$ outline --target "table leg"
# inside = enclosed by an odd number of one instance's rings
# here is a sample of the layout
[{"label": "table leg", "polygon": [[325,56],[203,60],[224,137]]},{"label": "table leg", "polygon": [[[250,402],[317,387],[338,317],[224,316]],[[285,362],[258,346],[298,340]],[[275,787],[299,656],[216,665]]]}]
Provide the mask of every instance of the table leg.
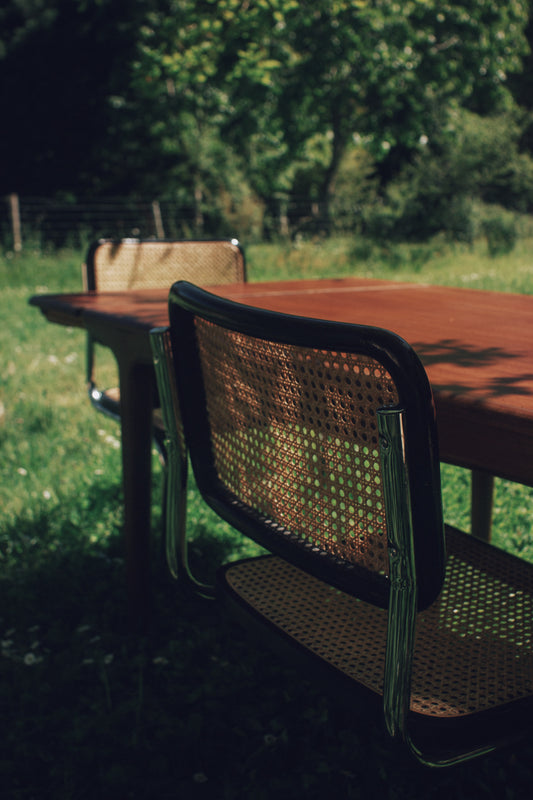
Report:
[{"label": "table leg", "polygon": [[121,408],[122,453],[124,504],[124,528],[128,609],[132,624],[137,629],[143,629],[151,610],[150,540],[151,524],[151,466],[153,394],[155,389],[153,368],[149,365],[119,361]]},{"label": "table leg", "polygon": [[489,473],[478,470],[472,470],[471,477],[471,531],[474,536],[484,541],[490,541],[491,535],[494,476]]}]

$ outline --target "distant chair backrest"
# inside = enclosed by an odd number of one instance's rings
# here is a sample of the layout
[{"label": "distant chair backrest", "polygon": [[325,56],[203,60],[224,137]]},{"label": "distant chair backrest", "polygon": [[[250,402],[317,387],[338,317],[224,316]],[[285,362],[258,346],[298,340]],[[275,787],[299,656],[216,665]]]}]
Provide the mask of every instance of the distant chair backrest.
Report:
[{"label": "distant chair backrest", "polygon": [[[186,279],[202,285],[223,284],[246,281],[246,269],[244,251],[237,240],[180,240],[100,239],[90,245],[83,268],[84,285],[86,289],[106,292],[164,288],[169,289],[176,280]],[[101,390],[97,384],[95,373],[95,344],[92,336],[88,333],[87,346],[86,375],[90,401],[96,409],[116,419],[120,417],[119,394],[114,390]]]},{"label": "distant chair backrest", "polygon": [[[294,317],[233,303],[182,281],[172,287],[169,302],[170,336],[186,439],[198,485],[206,501],[235,527],[270,550],[336,587],[383,608],[389,605],[396,526],[405,526],[403,547],[411,554],[416,607],[429,607],[442,588],[445,556],[434,408],[426,374],[414,351],[400,337],[381,329]],[[389,452],[398,454],[402,463],[390,466]],[[398,494],[406,499],[404,508],[393,508]]]},{"label": "distant chair backrest", "polygon": [[188,280],[200,285],[223,284],[247,280],[244,253],[237,240],[148,240],[126,239],[118,240],[102,239],[92,244],[89,249],[85,265],[86,288],[90,290],[107,291],[122,291],[140,289],[169,287],[178,279]]}]

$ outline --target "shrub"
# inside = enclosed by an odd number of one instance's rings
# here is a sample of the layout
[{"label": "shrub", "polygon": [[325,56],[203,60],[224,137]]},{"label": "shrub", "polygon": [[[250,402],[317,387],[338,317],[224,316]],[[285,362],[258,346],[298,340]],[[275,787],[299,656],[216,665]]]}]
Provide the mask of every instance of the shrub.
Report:
[{"label": "shrub", "polygon": [[[523,122],[517,112],[512,111],[490,117],[482,117],[463,109],[455,109],[442,129],[384,190],[379,202],[365,207],[365,232],[378,240],[405,240],[424,241],[443,231],[451,240],[471,243],[478,232],[487,236],[490,253],[510,252],[516,240],[516,230],[512,215],[508,216],[505,209],[526,213],[533,207],[533,160],[530,155],[519,152],[519,140]],[[480,202],[505,207],[488,216],[478,231],[475,209]]]},{"label": "shrub", "polygon": [[351,230],[362,221],[362,213],[364,207],[375,202],[378,188],[374,161],[368,152],[361,147],[353,146],[348,149],[341,160],[334,184],[333,192],[329,210],[334,232]]},{"label": "shrub", "polygon": [[487,240],[489,255],[492,257],[509,254],[514,249],[517,238],[517,228],[514,216],[502,209],[500,211],[496,211],[481,223],[481,229]]}]

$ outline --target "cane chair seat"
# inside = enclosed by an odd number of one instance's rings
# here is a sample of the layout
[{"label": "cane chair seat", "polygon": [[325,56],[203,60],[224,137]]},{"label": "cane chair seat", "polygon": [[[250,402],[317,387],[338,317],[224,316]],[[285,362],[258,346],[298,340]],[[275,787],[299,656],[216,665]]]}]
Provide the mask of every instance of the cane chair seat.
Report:
[{"label": "cane chair seat", "polygon": [[[427,375],[411,347],[394,334],[380,329],[293,317],[231,303],[183,282],[173,285],[169,301],[170,330],[153,332],[159,362],[155,372],[164,391],[163,413],[174,417],[173,436],[178,454],[188,450],[201,495],[219,515],[271,554],[222,566],[217,577],[217,596],[264,642],[289,654],[304,671],[318,677],[327,688],[354,702],[354,709],[372,712],[384,722],[389,733],[423,763],[443,766],[478,755],[527,735],[533,726],[533,566],[478,539],[443,525],[435,412]],[[179,552],[177,574],[190,575],[183,518],[176,507],[167,517],[170,553]]]},{"label": "cane chair seat", "polygon": [[[462,532],[447,527],[448,558],[444,590],[430,608],[418,615],[411,681],[410,722],[428,745],[432,736],[437,736],[440,752],[452,751],[465,723],[481,715],[494,740],[499,740],[502,723],[514,701],[526,701],[529,711],[520,728],[520,716],[516,720],[516,735],[521,734],[533,710],[533,644],[531,636],[531,621],[533,617],[532,571],[529,565],[511,556],[480,547]],[[227,601],[241,618],[252,612],[255,620],[285,639],[285,646],[314,661],[314,670],[345,695],[351,693],[361,700],[361,695],[378,710],[382,703],[387,634],[387,612],[336,589],[275,556],[264,556],[227,565],[220,570],[219,580]],[[503,740],[510,737],[504,726]],[[438,725],[442,720],[446,725],[445,731]]]},{"label": "cane chair seat", "polygon": [[[231,283],[244,281],[246,277],[244,253],[237,240],[175,240],[101,239],[91,244],[83,268],[85,289],[99,291],[129,291],[156,288],[169,288],[177,279],[187,279],[202,285]],[[103,388],[98,385],[96,371],[95,342],[89,333],[87,345],[87,382],[90,401],[95,409],[116,420],[120,421],[120,389],[115,386]],[[154,441],[161,456],[165,457],[165,433],[160,412],[153,416]]]}]

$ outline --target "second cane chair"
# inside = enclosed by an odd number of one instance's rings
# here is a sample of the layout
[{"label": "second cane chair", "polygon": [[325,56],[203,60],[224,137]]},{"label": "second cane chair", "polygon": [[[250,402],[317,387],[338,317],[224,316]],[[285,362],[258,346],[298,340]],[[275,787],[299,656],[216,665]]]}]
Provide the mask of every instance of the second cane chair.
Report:
[{"label": "second cane chair", "polygon": [[[201,285],[219,284],[246,281],[245,253],[237,240],[182,240],[100,239],[90,245],[83,268],[84,285],[87,290],[123,292],[154,288],[169,288],[176,280],[185,279]],[[120,420],[120,395],[118,387],[103,387],[98,384],[96,365],[96,343],[89,333],[87,339],[87,384],[90,401],[95,409],[116,420]],[[160,415],[156,412],[154,416],[154,441],[160,453],[164,457],[164,442],[165,434]]]},{"label": "second cane chair", "polygon": [[172,448],[168,528],[171,563],[181,576],[189,577],[183,504],[178,503],[188,448],[199,489],[210,506],[237,529],[266,548],[272,554],[228,564],[218,571],[217,593],[240,620],[260,632],[261,638],[290,654],[296,663],[363,709],[383,720],[391,736],[427,765],[447,765],[486,752],[524,736],[533,726],[533,566],[442,523],[437,439],[432,397],[425,371],[410,346],[390,331],[293,317],[234,304],[181,281],[172,287],[169,303],[170,328],[152,332],[157,375]]}]

